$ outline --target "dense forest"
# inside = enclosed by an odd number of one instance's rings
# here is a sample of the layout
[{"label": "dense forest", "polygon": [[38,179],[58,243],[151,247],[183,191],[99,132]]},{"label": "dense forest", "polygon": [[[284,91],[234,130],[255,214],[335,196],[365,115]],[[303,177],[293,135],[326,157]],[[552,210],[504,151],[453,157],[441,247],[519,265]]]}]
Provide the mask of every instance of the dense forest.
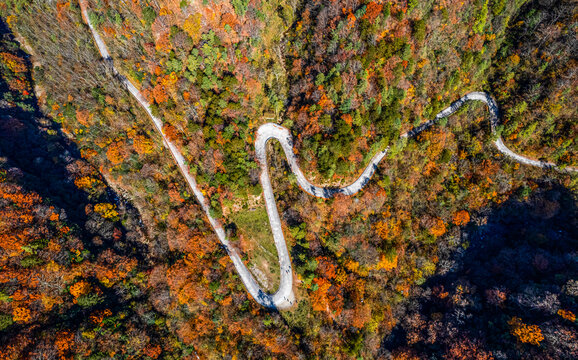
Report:
[{"label": "dense forest", "polygon": [[[146,113],[127,92],[97,50],[77,1],[5,0],[0,3],[0,349],[1,358],[68,359],[322,358],[327,359],[578,359],[577,176],[562,170],[578,164],[578,66],[578,8],[573,0],[368,1],[364,0],[201,0],[85,0],[89,16],[106,43],[116,68],[144,94],[167,134],[185,156],[211,206],[211,215],[221,220],[228,235],[261,285],[273,293],[279,285],[279,265],[264,204],[254,146],[256,128],[269,121],[285,126],[292,133],[299,162],[308,179],[319,185],[345,185],[356,179],[378,149],[391,148],[370,182],[357,195],[324,200],[309,196],[300,189],[277,143],[270,142],[269,163],[276,199],[295,274],[296,306],[286,311],[265,310],[251,298]],[[400,143],[399,135],[424,123],[467,92],[484,90],[495,98],[500,108],[499,134],[510,148],[531,158],[555,162],[562,171],[524,166],[504,157],[494,148],[486,107],[471,102],[416,137]]]}]

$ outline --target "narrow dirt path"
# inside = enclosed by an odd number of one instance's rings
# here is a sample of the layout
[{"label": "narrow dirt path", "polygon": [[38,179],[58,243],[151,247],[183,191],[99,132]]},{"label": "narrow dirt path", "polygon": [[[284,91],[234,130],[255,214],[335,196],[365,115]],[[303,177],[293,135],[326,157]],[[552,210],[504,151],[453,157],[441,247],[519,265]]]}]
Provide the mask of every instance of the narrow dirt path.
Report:
[{"label": "narrow dirt path", "polygon": [[[103,58],[109,65],[113,72],[132,95],[146,111],[156,129],[163,139],[164,144],[168,148],[185,180],[197,199],[223,246],[226,250],[247,290],[259,304],[269,308],[284,309],[290,308],[295,301],[293,289],[293,276],[291,263],[279,216],[269,175],[266,153],[266,145],[269,140],[276,139],[281,144],[292,171],[296,176],[299,186],[310,195],[323,198],[329,198],[338,194],[353,195],[362,189],[369,181],[389,148],[379,152],[374,156],[359,178],[350,185],[340,188],[314,186],[306,179],[298,165],[297,159],[294,153],[292,137],[288,129],[273,123],[265,124],[258,128],[255,144],[256,155],[261,171],[260,180],[263,190],[267,212],[280,264],[280,286],[276,293],[270,294],[263,291],[241,259],[237,251],[228,240],[219,221],[211,216],[208,203],[191,173],[183,155],[164,133],[162,120],[152,114],[150,105],[134,85],[117,71],[104,42],[89,20],[85,1],[81,0],[82,14],[90,29],[95,42]],[[439,113],[435,118],[400,136],[404,138],[412,138],[433,125],[441,119],[451,115],[467,101],[481,101],[487,104],[490,114],[490,124],[492,132],[495,132],[498,121],[498,108],[494,100],[485,92],[473,92],[464,96]],[[521,163],[542,168],[557,168],[555,164],[530,159],[514,153],[503,144],[499,137],[495,142],[497,149],[505,155]],[[578,171],[574,168],[567,168],[562,171]]]}]

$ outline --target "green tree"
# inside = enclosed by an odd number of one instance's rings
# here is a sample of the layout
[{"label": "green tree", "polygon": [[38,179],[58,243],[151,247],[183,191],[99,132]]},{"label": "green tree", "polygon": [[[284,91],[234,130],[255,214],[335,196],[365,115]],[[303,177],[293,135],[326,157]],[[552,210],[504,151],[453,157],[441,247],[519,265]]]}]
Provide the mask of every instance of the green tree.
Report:
[{"label": "green tree", "polygon": [[483,32],[486,24],[488,13],[488,4],[489,0],[486,0],[483,5],[482,8],[478,14],[477,14],[473,27],[474,32],[479,34]]},{"label": "green tree", "polygon": [[150,26],[156,19],[157,15],[153,7],[148,6],[143,9],[143,18],[147,24],[148,25]]},{"label": "green tree", "polygon": [[248,8],[249,0],[232,0],[232,4],[237,15],[242,16],[240,17],[244,16]]},{"label": "green tree", "polygon": [[424,19],[420,19],[415,21],[414,20],[412,31],[412,33],[415,39],[418,43],[421,43],[425,38],[426,28],[426,24]]}]

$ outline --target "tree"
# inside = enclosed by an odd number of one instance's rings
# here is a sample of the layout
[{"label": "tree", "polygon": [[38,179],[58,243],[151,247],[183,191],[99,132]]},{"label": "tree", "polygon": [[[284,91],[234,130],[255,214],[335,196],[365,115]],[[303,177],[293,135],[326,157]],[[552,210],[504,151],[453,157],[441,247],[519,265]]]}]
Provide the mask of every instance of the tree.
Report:
[{"label": "tree", "polygon": [[426,23],[424,19],[420,19],[415,21],[414,21],[413,25],[412,34],[414,37],[417,43],[421,43],[425,39],[426,29]]},{"label": "tree", "polygon": [[544,338],[541,329],[536,325],[528,325],[522,322],[520,318],[516,317],[512,317],[508,322],[511,328],[510,333],[523,343],[528,343],[534,345],[540,345],[540,343]]},{"label": "tree", "polygon": [[397,253],[393,252],[393,254],[389,254],[387,255],[383,254],[380,256],[380,260],[376,265],[374,268],[377,270],[384,269],[382,270],[390,271],[396,268],[397,268],[398,262],[398,257]]},{"label": "tree", "polygon": [[447,354],[447,358],[453,360],[471,359],[474,360],[493,360],[494,358],[491,352],[487,352],[483,350],[478,341],[466,338],[462,338],[457,341],[453,341],[451,345]]},{"label": "tree", "polygon": [[195,45],[198,43],[201,37],[201,15],[202,14],[198,13],[189,15],[183,24],[183,30],[189,35]]},{"label": "tree", "polygon": [[318,311],[325,311],[328,309],[328,305],[327,290],[331,287],[331,283],[327,280],[323,278],[314,278],[313,282],[316,289],[310,293],[310,296],[313,310]]},{"label": "tree", "polygon": [[157,16],[156,12],[153,7],[149,6],[146,6],[142,11],[143,18],[148,26],[149,26],[155,21]]},{"label": "tree", "polygon": [[470,217],[469,213],[465,210],[461,210],[457,212],[456,212],[453,217],[453,223],[458,226],[466,225],[470,221]]},{"label": "tree", "polygon": [[126,152],[123,141],[118,140],[120,141],[115,141],[110,144],[106,152],[107,159],[114,165],[117,165],[123,162],[127,155]]},{"label": "tree", "polygon": [[446,231],[446,226],[443,220],[437,217],[425,216],[422,220],[422,222],[425,226],[429,233],[435,237],[438,237],[443,235]]},{"label": "tree", "polygon": [[249,2],[249,0],[232,0],[232,4],[236,14],[242,18],[245,14],[248,8]]},{"label": "tree", "polygon": [[169,96],[164,85],[160,83],[158,83],[153,87],[152,91],[152,95],[154,100],[157,104],[161,104],[166,102],[169,100]]},{"label": "tree", "polygon": [[79,123],[84,126],[88,127],[90,124],[89,122],[91,118],[89,111],[85,110],[77,109],[76,112],[76,118],[78,122]]},{"label": "tree", "polygon": [[56,347],[58,350],[59,355],[62,359],[66,358],[74,343],[74,334],[69,331],[64,330],[57,333],[55,343]]},{"label": "tree", "polygon": [[386,240],[390,240],[394,239],[400,235],[401,231],[401,221],[396,218],[389,218],[389,219],[382,221],[377,222],[374,227],[376,232],[381,239]]},{"label": "tree", "polygon": [[94,206],[94,211],[102,216],[103,218],[108,219],[113,219],[117,217],[119,215],[117,210],[116,209],[116,205],[108,203],[100,203],[95,205]]},{"label": "tree", "polygon": [[29,309],[24,307],[15,307],[13,311],[13,320],[16,322],[22,322],[26,323],[30,321],[31,319],[31,313]]},{"label": "tree", "polygon": [[143,135],[136,135],[133,139],[133,146],[135,150],[139,155],[143,155],[150,154],[153,152],[154,148],[154,142],[149,138]]},{"label": "tree", "polygon": [[488,13],[488,6],[489,0],[485,0],[483,4],[481,9],[476,16],[475,21],[473,27],[474,32],[479,34],[483,32],[486,24]]},{"label": "tree", "polygon": [[557,312],[558,315],[567,320],[571,322],[575,322],[576,320],[576,316],[572,311],[568,310],[559,309]]},{"label": "tree", "polygon": [[377,17],[381,14],[383,8],[383,4],[377,3],[373,1],[372,1],[367,4],[367,6],[366,11],[363,17],[363,19],[367,19],[370,23],[373,23]]},{"label": "tree", "polygon": [[89,292],[91,287],[89,283],[83,280],[80,280],[71,286],[69,290],[75,299],[75,300],[79,297]]},{"label": "tree", "polygon": [[371,313],[372,313],[370,305],[366,303],[361,304],[357,304],[355,308],[352,320],[351,325],[361,330],[371,319]]}]

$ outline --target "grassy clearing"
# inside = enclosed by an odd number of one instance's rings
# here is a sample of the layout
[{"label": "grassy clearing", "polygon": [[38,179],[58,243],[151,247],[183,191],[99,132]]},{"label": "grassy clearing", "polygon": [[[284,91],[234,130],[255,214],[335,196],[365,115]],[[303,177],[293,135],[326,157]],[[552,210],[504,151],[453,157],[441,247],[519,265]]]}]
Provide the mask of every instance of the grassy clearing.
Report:
[{"label": "grassy clearing", "polygon": [[255,274],[257,279],[260,283],[266,282],[266,284],[261,284],[268,290],[276,290],[279,285],[279,275],[280,271],[277,251],[275,247],[265,207],[262,204],[253,209],[244,209],[230,214],[229,218],[234,222],[238,229],[238,234],[246,238],[251,245],[252,249],[249,254],[251,260],[249,268],[255,267],[258,271],[252,273],[261,272],[264,276],[266,281],[261,280],[262,276]]}]

